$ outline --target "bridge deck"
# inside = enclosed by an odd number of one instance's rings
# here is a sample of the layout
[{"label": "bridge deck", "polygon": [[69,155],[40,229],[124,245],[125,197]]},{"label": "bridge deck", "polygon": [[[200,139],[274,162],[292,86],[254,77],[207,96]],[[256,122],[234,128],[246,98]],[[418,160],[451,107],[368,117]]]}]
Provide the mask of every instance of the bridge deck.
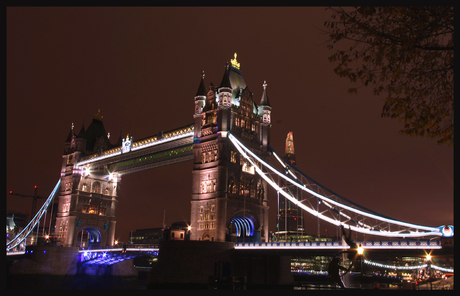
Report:
[{"label": "bridge deck", "polygon": [[[350,247],[340,241],[331,242],[276,242],[238,243],[235,244],[235,249],[254,249],[252,250],[261,249],[339,249],[347,249]],[[441,242],[437,241],[369,241],[363,242],[361,241],[355,242],[359,245],[366,249],[441,249]]]},{"label": "bridge deck", "polygon": [[187,126],[182,128],[164,133],[162,136],[156,136],[133,142],[129,151],[123,152],[122,147],[115,148],[104,152],[100,155],[96,154],[84,157],[76,165],[76,169],[85,167],[83,166],[98,167],[107,166],[108,171],[122,175],[132,173],[165,165],[191,160],[193,159],[193,147],[192,149],[194,130],[193,126]]}]

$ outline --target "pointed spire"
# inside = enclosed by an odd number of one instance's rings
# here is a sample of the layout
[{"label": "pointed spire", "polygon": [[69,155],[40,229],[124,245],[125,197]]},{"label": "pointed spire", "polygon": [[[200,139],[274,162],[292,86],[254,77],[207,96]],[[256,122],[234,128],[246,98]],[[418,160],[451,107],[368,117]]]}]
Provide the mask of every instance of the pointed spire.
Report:
[{"label": "pointed spire", "polygon": [[206,88],[204,83],[204,79],[205,75],[204,71],[202,71],[201,79],[199,87],[197,91],[196,96],[206,96]]},{"label": "pointed spire", "polygon": [[65,141],[65,143],[70,143],[72,139],[73,135],[73,122],[72,125],[67,137]]},{"label": "pointed spire", "polygon": [[220,84],[218,88],[222,88],[223,87],[227,88],[231,88],[231,85],[229,77],[229,65],[227,61],[226,65],[224,75]]},{"label": "pointed spire", "polygon": [[85,130],[84,125],[83,123],[79,133],[77,137],[80,138],[84,138],[86,133]]},{"label": "pointed spire", "polygon": [[263,92],[260,104],[262,106],[270,106],[266,89],[267,85],[266,81],[264,81],[263,88]]}]

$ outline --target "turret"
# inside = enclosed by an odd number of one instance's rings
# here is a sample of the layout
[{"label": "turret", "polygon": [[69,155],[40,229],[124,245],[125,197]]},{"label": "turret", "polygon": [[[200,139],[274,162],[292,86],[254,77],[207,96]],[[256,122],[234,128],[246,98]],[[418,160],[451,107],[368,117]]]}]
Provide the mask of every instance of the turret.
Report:
[{"label": "turret", "polygon": [[259,116],[262,116],[261,133],[262,150],[265,152],[268,151],[268,146],[270,142],[270,138],[271,116],[271,107],[269,103],[267,92],[266,87],[267,89],[267,85],[266,81],[264,81],[263,88],[263,92],[260,104],[258,107],[258,112]]},{"label": "turret", "polygon": [[204,77],[205,75],[203,70],[202,74],[200,84],[195,97],[195,114],[197,114],[202,113],[205,105],[206,99],[206,88],[204,82]]},{"label": "turret", "polygon": [[67,154],[71,152],[71,148],[70,148],[73,137],[74,139],[74,134],[73,130],[74,128],[74,124],[72,123],[70,130],[64,143],[64,154]]},{"label": "turret", "polygon": [[222,81],[217,90],[219,98],[218,105],[220,107],[231,107],[232,89],[229,77],[229,67],[228,63],[227,63]]},{"label": "turret", "polygon": [[271,107],[268,98],[267,91],[266,89],[267,85],[266,81],[264,81],[263,88],[263,92],[260,104],[258,108],[258,112],[260,117],[261,115],[263,119],[263,123],[267,124],[271,124]]},{"label": "turret", "polygon": [[68,135],[64,145],[64,153],[67,154],[72,153],[76,151],[84,152],[85,146],[86,145],[85,132],[84,126],[83,124],[78,135],[74,133],[74,125],[72,122],[71,128]]}]

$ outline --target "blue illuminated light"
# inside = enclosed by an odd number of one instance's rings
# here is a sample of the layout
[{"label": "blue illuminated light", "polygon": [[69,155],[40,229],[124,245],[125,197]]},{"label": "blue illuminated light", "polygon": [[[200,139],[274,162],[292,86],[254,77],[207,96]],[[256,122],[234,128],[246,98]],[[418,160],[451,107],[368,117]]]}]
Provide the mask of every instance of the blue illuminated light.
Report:
[{"label": "blue illuminated light", "polygon": [[254,225],[252,220],[246,217],[234,217],[231,222],[231,223],[235,225],[236,231],[236,236],[241,238],[241,234],[244,233],[246,237],[247,236],[253,236],[254,232]]},{"label": "blue illuminated light", "polygon": [[450,225],[440,226],[439,228],[441,232],[444,237],[453,237],[454,233],[454,226]]}]

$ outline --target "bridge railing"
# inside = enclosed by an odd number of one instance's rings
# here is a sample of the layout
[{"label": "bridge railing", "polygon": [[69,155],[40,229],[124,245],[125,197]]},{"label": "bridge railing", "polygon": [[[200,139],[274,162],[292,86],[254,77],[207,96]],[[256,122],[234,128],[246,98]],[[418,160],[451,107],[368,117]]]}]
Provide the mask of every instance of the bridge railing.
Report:
[{"label": "bridge railing", "polygon": [[[349,249],[350,247],[346,244],[344,244],[340,241],[327,241],[325,242],[240,242],[235,244],[235,249]],[[442,249],[441,243],[437,240],[428,241],[422,240],[424,241],[358,241],[356,245],[360,245],[365,249]]]}]

